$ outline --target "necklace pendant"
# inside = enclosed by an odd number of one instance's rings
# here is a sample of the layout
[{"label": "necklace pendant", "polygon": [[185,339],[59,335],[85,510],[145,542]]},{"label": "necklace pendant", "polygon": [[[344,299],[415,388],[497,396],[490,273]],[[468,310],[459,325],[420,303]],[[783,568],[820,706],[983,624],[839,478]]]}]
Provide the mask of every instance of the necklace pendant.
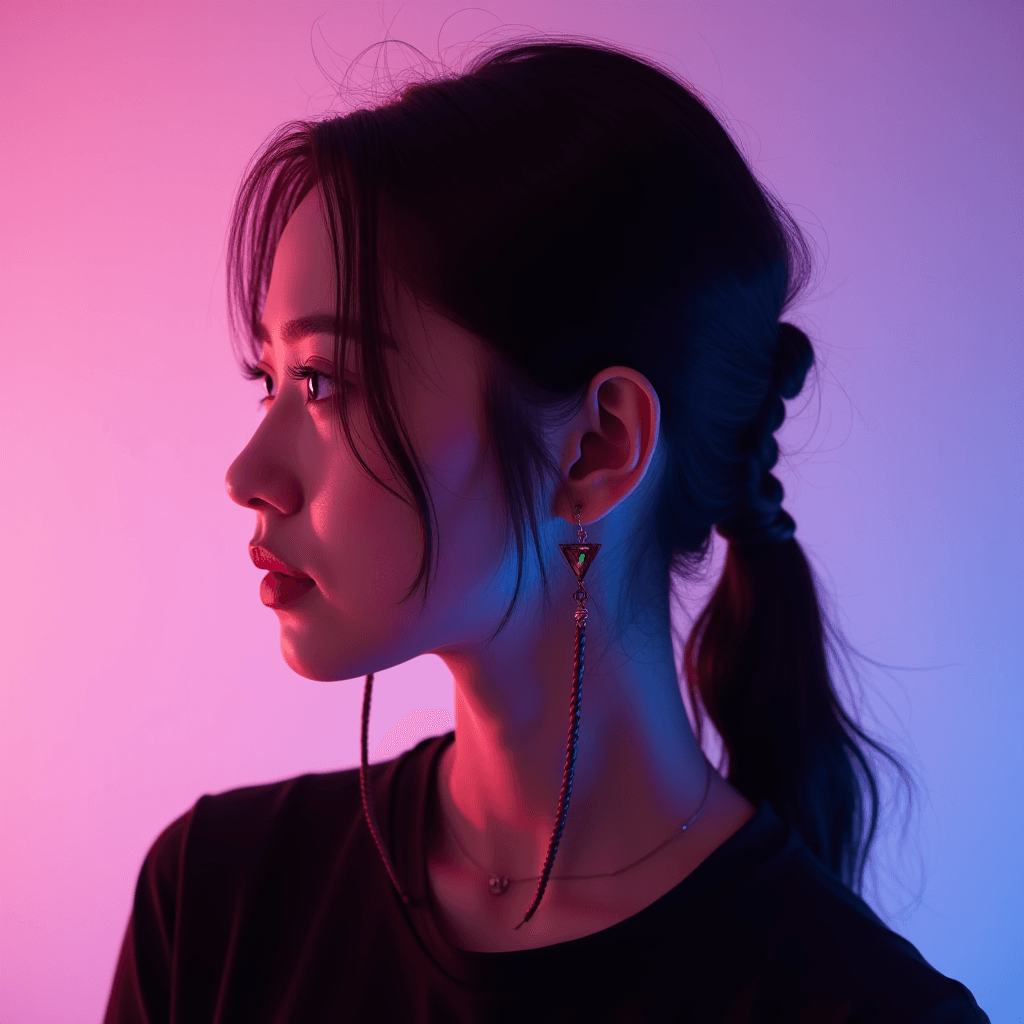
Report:
[{"label": "necklace pendant", "polygon": [[510,879],[506,876],[500,876],[495,874],[490,877],[489,882],[489,888],[492,895],[499,896],[505,893],[510,883]]}]

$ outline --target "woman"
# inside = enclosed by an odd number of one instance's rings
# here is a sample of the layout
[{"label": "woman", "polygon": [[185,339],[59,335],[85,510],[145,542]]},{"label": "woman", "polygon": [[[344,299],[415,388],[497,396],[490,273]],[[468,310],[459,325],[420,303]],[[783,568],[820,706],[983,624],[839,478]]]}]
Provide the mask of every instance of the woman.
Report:
[{"label": "woman", "polygon": [[[773,436],[814,361],[808,337],[780,318],[808,280],[809,250],[792,218],[758,183],[719,123],[693,93],[662,70],[615,48],[570,42],[520,42],[487,52],[462,75],[414,85],[382,107],[281,129],[250,168],[236,204],[229,248],[230,298],[248,375],[263,382],[266,417],[226,475],[231,498],[257,513],[250,557],[267,570],[260,598],[279,615],[285,661],[307,679],[338,680],[366,674],[361,768],[204,797],[159,837],[143,864],[107,1021],[986,1021],[967,989],[938,973],[855,897],[877,820],[876,745],[843,710],[830,678],[827,624],[773,470],[779,452]],[[383,765],[365,763],[372,673],[429,651],[443,658],[455,677],[456,730]],[[684,672],[699,726],[695,737],[679,690],[669,609],[670,586],[687,583],[706,559],[713,528],[729,542],[723,578],[685,643]],[[706,762],[698,738],[704,713],[723,737],[727,778]]]}]

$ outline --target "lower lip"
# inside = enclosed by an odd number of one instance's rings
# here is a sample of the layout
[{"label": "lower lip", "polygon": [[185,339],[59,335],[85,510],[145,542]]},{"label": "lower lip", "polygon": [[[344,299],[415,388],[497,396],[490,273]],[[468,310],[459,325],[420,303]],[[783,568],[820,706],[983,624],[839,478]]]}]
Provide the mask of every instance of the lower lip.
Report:
[{"label": "lower lip", "polygon": [[308,577],[292,577],[276,571],[271,571],[261,580],[260,595],[262,603],[268,607],[275,608],[281,607],[296,601],[316,587],[315,580]]}]

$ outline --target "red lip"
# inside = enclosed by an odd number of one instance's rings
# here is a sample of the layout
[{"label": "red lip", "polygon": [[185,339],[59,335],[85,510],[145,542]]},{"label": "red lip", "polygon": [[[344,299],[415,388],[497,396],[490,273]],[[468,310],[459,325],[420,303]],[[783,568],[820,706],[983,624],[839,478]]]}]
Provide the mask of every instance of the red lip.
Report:
[{"label": "red lip", "polygon": [[282,561],[266,548],[262,546],[250,544],[249,551],[251,559],[257,568],[279,573],[289,577],[311,579],[307,574],[303,573]]},{"label": "red lip", "polygon": [[271,571],[261,580],[260,591],[260,598],[265,605],[272,608],[279,608],[299,599],[316,587],[315,581],[307,576],[294,577],[278,572]]},{"label": "red lip", "polygon": [[260,597],[263,604],[272,608],[279,608],[296,600],[315,588],[315,581],[309,576],[282,561],[262,545],[250,544],[249,551],[251,559],[258,568],[270,570],[260,584]]}]

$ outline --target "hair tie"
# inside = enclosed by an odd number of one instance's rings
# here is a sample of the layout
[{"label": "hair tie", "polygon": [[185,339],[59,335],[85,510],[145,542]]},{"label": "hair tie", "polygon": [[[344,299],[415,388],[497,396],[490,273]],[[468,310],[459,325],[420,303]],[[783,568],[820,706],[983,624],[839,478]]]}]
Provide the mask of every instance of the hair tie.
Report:
[{"label": "hair tie", "polygon": [[789,513],[779,505],[776,510],[774,517],[766,521],[755,512],[748,512],[725,520],[715,525],[716,532],[730,544],[742,547],[762,547],[786,542],[794,538],[796,527],[795,521]]},{"label": "hair tie", "polygon": [[807,374],[814,362],[813,348],[806,334],[794,325],[787,322],[779,322],[778,327],[778,343],[776,355],[774,381],[776,389],[783,399],[793,399],[803,388]]}]

